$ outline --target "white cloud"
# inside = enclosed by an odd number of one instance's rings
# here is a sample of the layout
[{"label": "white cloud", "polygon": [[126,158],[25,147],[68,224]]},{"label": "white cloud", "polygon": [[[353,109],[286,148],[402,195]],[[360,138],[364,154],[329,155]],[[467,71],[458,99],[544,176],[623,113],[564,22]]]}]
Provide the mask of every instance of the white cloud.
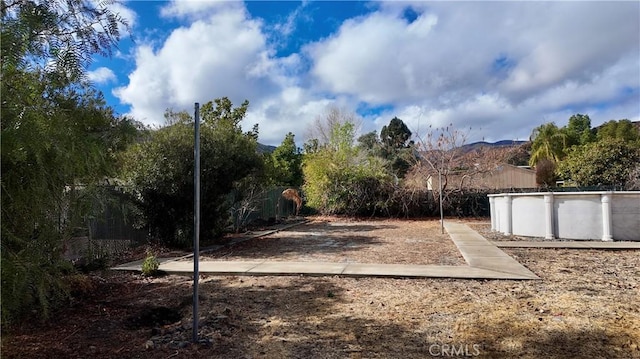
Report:
[{"label": "white cloud", "polygon": [[288,14],[285,21],[277,23],[273,26],[273,30],[278,34],[284,37],[290,36],[296,29],[297,23],[301,17],[306,17],[303,11],[308,4],[309,3],[305,1],[297,7],[292,12]]},{"label": "white cloud", "polygon": [[173,0],[161,8],[160,15],[167,18],[198,19],[206,18],[212,14],[232,8],[239,9],[244,8],[242,2],[237,0]]},{"label": "white cloud", "polygon": [[638,17],[638,3],[628,3],[624,4],[618,3],[598,2],[594,3],[553,3],[553,11],[546,16],[541,25],[534,27],[526,42],[530,50],[522,55],[517,66],[503,85],[507,91],[522,92],[527,95],[535,91],[543,90],[568,80],[579,81],[590,81],[593,76],[601,73],[619,58],[631,54],[637,57],[640,50],[639,42],[640,28]]},{"label": "white cloud", "polygon": [[408,3],[383,2],[377,12],[345,22],[336,34],[308,46],[306,50],[314,62],[312,72],[323,90],[344,94],[375,104],[392,104],[395,108],[374,119],[378,129],[394,116],[400,117],[413,128],[440,127],[450,123],[462,127],[472,126],[478,137],[493,138],[527,138],[532,128],[548,119],[564,117],[565,124],[569,116],[579,111],[591,110],[594,123],[600,121],[593,116],[605,115],[596,103],[606,103],[606,116],[617,118],[638,116],[640,105],[616,104],[622,88],[640,88],[640,21],[638,17],[639,3],[473,3],[417,2],[412,5],[419,15],[412,23],[401,16]]},{"label": "white cloud", "polygon": [[111,69],[104,67],[100,67],[92,71],[87,72],[87,76],[90,81],[97,84],[104,84],[117,81],[116,75],[114,73]]},{"label": "white cloud", "polygon": [[129,76],[129,84],[114,91],[115,95],[123,102],[131,105],[131,114],[149,123],[162,124],[164,109],[171,107],[178,109],[190,108],[194,102],[205,102],[225,95],[238,104],[247,99],[251,100],[268,91],[275,91],[277,74],[268,71],[277,67],[277,63],[271,61],[259,21],[247,19],[243,9],[229,8],[212,15],[208,18],[192,22],[189,26],[175,29],[158,50],[148,45],[141,45],[136,50],[136,68]]},{"label": "white cloud", "polygon": [[437,23],[437,17],[429,15],[420,18],[413,23],[408,25],[401,19],[381,13],[375,13],[370,16],[345,22],[336,36],[309,46],[306,50],[315,61],[312,72],[326,89],[335,92],[358,96],[365,101],[372,103],[383,103],[418,97],[425,82],[429,82],[439,88],[432,76],[424,76],[424,72],[420,69],[423,56],[415,45],[425,40],[431,30]]},{"label": "white cloud", "polygon": [[429,97],[434,101],[451,101],[464,102],[469,96],[479,92],[497,90],[515,101],[572,79],[583,81],[604,70],[613,61],[627,54],[638,54],[639,48],[638,4],[603,3],[437,3],[417,3],[418,11],[424,11],[410,24],[400,16],[397,6],[390,5],[370,15],[345,22],[336,35],[309,46],[308,51],[314,62],[313,73],[326,90],[357,96],[367,101],[377,103],[394,103],[411,102]]},{"label": "white cloud", "polygon": [[260,127],[260,141],[268,144],[277,145],[281,143],[284,138],[286,133],[291,132],[296,136],[296,142],[300,145],[307,140],[307,133],[309,125],[330,106],[336,103],[335,99],[315,98],[309,94],[307,90],[295,86],[282,89],[282,91],[270,97],[263,99],[251,108],[242,124],[243,127],[250,128],[254,123],[258,123]]},{"label": "white cloud", "polygon": [[392,113],[385,114],[375,119],[378,127],[388,124],[392,116],[396,116],[402,119],[416,136],[424,138],[431,129],[443,128],[451,125],[455,128],[464,131],[469,131],[470,140],[492,139],[499,140],[503,138],[496,138],[495,132],[509,137],[506,139],[521,138],[529,135],[517,133],[522,124],[517,124],[516,119],[511,117],[518,109],[513,108],[505,99],[495,94],[480,94],[454,106],[437,107],[412,105],[398,108]]},{"label": "white cloud", "polygon": [[[130,115],[150,125],[164,125],[164,112],[167,108],[192,111],[194,101],[203,103],[226,95],[236,106],[246,99],[250,101],[249,111],[242,124],[244,129],[249,129],[257,122],[260,126],[260,141],[267,144],[279,144],[290,131],[297,135],[296,139],[299,144],[303,142],[307,124],[311,122],[331,104],[337,101],[313,94],[311,90],[300,85],[304,81],[298,76],[302,67],[300,55],[295,53],[285,57],[275,57],[274,51],[269,45],[262,21],[248,16],[245,9],[237,6],[218,7],[210,4],[199,4],[210,11],[207,16],[201,16],[187,25],[173,30],[166,40],[159,44],[140,44],[136,49],[135,55],[136,69],[129,74],[129,83],[113,91],[120,101],[131,106]],[[182,5],[181,1],[172,4],[171,12],[165,9],[165,15],[174,14],[185,16],[196,9],[195,5]]]},{"label": "white cloud", "polygon": [[[113,91],[123,103],[131,105],[131,115],[148,123],[162,124],[164,110],[169,107],[191,110],[194,102],[203,102],[226,95],[237,105],[247,98],[251,105],[243,125],[248,128],[255,123],[260,123],[260,141],[278,145],[287,132],[293,132],[298,142],[303,141],[307,126],[332,103],[351,109],[381,107],[389,110],[366,117],[363,131],[379,129],[397,115],[414,130],[423,133],[430,124],[436,127],[452,124],[461,128],[473,127],[472,134],[476,140],[527,139],[533,127],[551,120],[562,126],[573,113],[589,113],[595,126],[610,119],[640,118],[640,103],[636,100],[640,82],[640,2],[578,2],[382,2],[373,12],[345,21],[335,33],[327,34],[287,57],[277,57],[280,37],[295,36],[307,13],[304,4],[290,13],[283,22],[269,24],[252,14],[239,2],[195,1],[173,1],[161,9],[162,17],[184,20],[184,25],[174,30],[161,42],[141,42],[135,53],[136,69],[129,74],[129,84]],[[409,3],[418,15],[412,22],[402,15]],[[636,98],[623,100],[625,91],[635,91]],[[304,24],[312,27],[316,19],[311,19]]]}]

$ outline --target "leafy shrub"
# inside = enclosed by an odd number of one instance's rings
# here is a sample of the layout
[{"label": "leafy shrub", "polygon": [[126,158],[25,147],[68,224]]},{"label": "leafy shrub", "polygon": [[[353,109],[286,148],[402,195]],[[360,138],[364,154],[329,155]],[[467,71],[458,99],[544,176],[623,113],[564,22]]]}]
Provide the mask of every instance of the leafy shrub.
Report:
[{"label": "leafy shrub", "polygon": [[[193,120],[189,114],[168,112],[166,116],[178,117],[173,124],[153,132],[148,140],[140,143],[128,151],[122,176],[129,183],[134,198],[138,199],[143,216],[153,235],[169,246],[186,247],[192,244],[193,232],[193,195],[194,191],[193,180],[194,151]],[[240,181],[263,170],[263,159],[257,152],[256,132],[243,133],[239,125],[249,104],[246,101],[241,107],[233,109],[230,100],[222,98],[201,106],[202,122],[200,136],[201,170],[201,238],[214,239],[220,235],[229,222],[231,203],[228,196]]]},{"label": "leafy shrub", "polygon": [[157,273],[160,263],[159,261],[153,253],[149,251],[147,254],[145,259],[142,264],[142,274],[146,276],[151,276]]},{"label": "leafy shrub", "polygon": [[566,178],[569,178],[577,183],[578,186],[590,186],[613,185],[624,187],[629,180],[634,180],[630,176],[640,159],[640,146],[637,142],[603,138],[603,140],[585,145],[585,146],[573,148],[565,159],[559,165],[558,172]]},{"label": "leafy shrub", "polygon": [[376,212],[380,204],[378,199],[383,196],[378,192],[383,183],[389,182],[391,177],[389,173],[384,159],[369,154],[354,145],[354,124],[350,122],[344,123],[334,123],[330,129],[329,142],[318,148],[315,152],[306,154],[303,165],[303,170],[305,181],[303,188],[307,198],[307,204],[324,214],[364,215]]},{"label": "leafy shrub", "polygon": [[6,324],[18,319],[28,316],[35,315],[42,319],[46,319],[52,309],[64,303],[69,297],[69,291],[63,276],[73,272],[72,264],[61,259],[54,251],[59,239],[55,232],[40,232],[39,237],[22,244],[22,251],[16,254],[4,248],[8,238],[3,236],[2,243],[2,323]]}]

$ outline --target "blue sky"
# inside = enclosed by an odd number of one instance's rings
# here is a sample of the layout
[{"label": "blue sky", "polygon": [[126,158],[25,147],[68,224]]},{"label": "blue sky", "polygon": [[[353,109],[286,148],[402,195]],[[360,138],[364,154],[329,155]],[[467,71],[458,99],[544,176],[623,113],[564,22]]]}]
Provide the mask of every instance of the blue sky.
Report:
[{"label": "blue sky", "polygon": [[293,132],[299,145],[307,139],[312,123],[333,107],[361,118],[361,133],[380,129],[396,116],[404,120],[414,133],[424,135],[430,125],[437,128],[451,124],[460,129],[471,128],[470,140],[527,139],[534,127],[551,120],[563,126],[573,113],[589,114],[595,126],[612,119],[640,120],[640,2],[514,2],[452,2],[278,1],[126,1],[112,6],[131,24],[132,39],[124,38],[113,58],[96,58],[89,76],[104,93],[108,103],[121,113],[153,126],[163,126],[165,108],[193,111],[193,105],[227,95],[235,105],[249,99],[250,108],[242,127],[248,130],[256,123],[260,124],[260,142],[278,146],[287,132]]}]

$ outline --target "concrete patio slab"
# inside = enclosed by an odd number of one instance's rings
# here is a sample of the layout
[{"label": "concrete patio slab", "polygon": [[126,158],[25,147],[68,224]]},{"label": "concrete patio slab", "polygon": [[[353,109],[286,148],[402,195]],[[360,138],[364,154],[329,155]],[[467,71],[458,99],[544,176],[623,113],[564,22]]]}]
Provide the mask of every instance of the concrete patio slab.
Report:
[{"label": "concrete patio slab", "polygon": [[515,260],[511,258],[499,257],[476,257],[471,260],[469,264],[472,267],[507,273],[515,274],[527,277],[536,278],[538,277],[532,272]]},{"label": "concrete patio slab", "polygon": [[463,236],[459,236],[465,234],[459,231],[453,234],[457,236],[458,236],[455,241],[457,243],[461,245],[484,245],[491,246],[494,244],[493,243],[483,238],[481,239],[474,236],[470,238],[467,238]]},{"label": "concrete patio slab", "polygon": [[610,250],[629,249],[640,249],[640,242],[608,242],[592,241],[583,244],[593,249],[606,249]]},{"label": "concrete patio slab", "polygon": [[264,262],[248,271],[247,274],[280,275],[290,275],[294,274],[313,275],[340,275],[344,270],[347,264],[343,263],[311,262]]},{"label": "concrete patio slab", "polygon": [[[265,262],[250,261],[252,262],[222,261],[215,262],[211,261],[199,261],[199,269],[202,273],[204,268],[209,273],[228,274],[245,273]],[[194,262],[190,260],[189,261],[181,260],[179,261],[168,261],[160,265],[158,269],[164,272],[171,273],[193,273],[194,266]]]},{"label": "concrete patio slab", "polygon": [[419,277],[423,277],[436,274],[445,274],[447,269],[452,268],[447,266],[425,265],[390,264],[377,264],[355,263],[349,263],[341,274],[345,275],[362,276],[369,276],[373,275],[378,276],[396,276]]},{"label": "concrete patio slab", "polygon": [[[249,261],[245,262],[229,261],[199,261],[199,271],[202,273],[224,275],[308,275],[315,276],[334,275],[359,277],[363,276],[386,277],[489,279],[505,279],[522,280],[539,279],[534,273],[530,271],[483,237],[463,223],[445,222],[445,228],[469,265],[465,266],[451,266],[396,264],[339,263],[327,262],[307,262]],[[168,273],[180,273],[184,274],[193,272],[193,261],[187,256],[176,258],[162,258],[159,269]],[[116,266],[114,270],[140,271],[142,261],[138,261]],[[259,237],[266,234],[260,232]]]},{"label": "concrete patio slab", "polygon": [[493,244],[500,248],[548,248],[571,249],[592,249],[615,250],[636,250],[640,249],[640,242],[616,242],[588,241],[494,241]]},{"label": "concrete patio slab", "polygon": [[[406,264],[375,264],[320,262],[249,262],[227,261],[201,261],[198,266],[201,274],[254,276],[258,275],[279,276],[300,275],[315,276],[338,275],[344,277],[380,277],[403,278],[452,278],[475,279],[499,279],[522,280],[532,279],[530,276],[467,266],[410,265]],[[177,274],[193,274],[193,262],[182,260],[177,261],[165,260],[159,268],[162,272]],[[139,271],[141,267],[130,264],[113,268],[115,270],[128,270]]]},{"label": "concrete patio slab", "polygon": [[[141,271],[142,264],[145,260],[137,260],[139,261],[135,261],[123,264],[110,269],[116,270],[131,271]],[[158,259],[160,266],[162,266],[167,263],[173,262],[180,258],[175,258],[171,257],[173,258],[158,258]],[[191,262],[192,268],[191,270],[193,270],[193,262]]]},{"label": "concrete patio slab", "polygon": [[482,257],[502,257],[506,254],[504,252],[494,245],[459,245],[458,249],[468,263],[467,258]]},{"label": "concrete patio slab", "polygon": [[539,279],[539,277],[483,237],[464,223],[456,222],[445,222],[445,227],[452,240],[456,245],[466,261],[472,267],[507,273],[514,275],[526,277],[530,279]]}]

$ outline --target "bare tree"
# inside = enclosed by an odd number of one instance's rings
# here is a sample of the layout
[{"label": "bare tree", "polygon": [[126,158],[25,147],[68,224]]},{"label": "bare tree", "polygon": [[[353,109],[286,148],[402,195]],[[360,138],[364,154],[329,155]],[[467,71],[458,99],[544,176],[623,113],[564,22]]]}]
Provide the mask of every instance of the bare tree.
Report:
[{"label": "bare tree", "polygon": [[[460,156],[461,151],[460,149],[466,142],[468,134],[455,129],[451,123],[449,126],[442,128],[434,128],[429,125],[429,130],[424,137],[417,135],[416,169],[427,178],[429,182],[433,184],[433,180],[437,175],[438,181],[438,190],[441,224],[441,230],[444,234],[444,229],[443,194],[447,188],[449,175],[456,166]],[[432,189],[435,193],[435,188],[432,184]]]},{"label": "bare tree", "polygon": [[429,125],[429,130],[424,137],[417,135],[417,149],[416,164],[422,173],[428,177],[435,174],[443,177],[442,190],[446,190],[448,183],[448,176],[454,170],[461,167],[463,155],[462,147],[466,142],[469,134],[455,129],[452,124],[443,128],[433,128]]},{"label": "bare tree", "polygon": [[466,188],[481,188],[488,185],[484,182],[488,177],[495,173],[498,167],[506,163],[513,152],[515,147],[500,147],[496,148],[488,146],[483,146],[465,151],[461,151],[460,156],[457,160],[457,168],[453,169],[449,176],[451,181],[456,181],[452,185],[458,185],[453,190],[462,190]]},{"label": "bare tree", "polygon": [[471,129],[466,131],[457,130],[451,125],[446,127],[433,129],[429,126],[429,132],[423,137],[415,136],[418,138],[415,168],[427,179],[442,175],[442,192],[447,193],[449,189],[454,190],[460,190],[471,187],[475,179],[493,173],[500,164],[506,163],[517,147],[507,147],[495,148],[487,146],[466,146]]},{"label": "bare tree", "polygon": [[470,127],[467,131],[455,129],[451,123],[448,127],[434,128],[430,126],[428,131],[423,137],[417,136],[415,157],[416,161],[412,173],[413,177],[417,175],[424,178],[439,201],[441,221],[443,226],[444,209],[450,202],[450,194],[454,192],[460,192],[466,189],[476,187],[479,181],[496,170],[501,163],[505,162],[512,150],[507,148],[499,148],[466,146],[471,131]]},{"label": "bare tree", "polygon": [[262,191],[258,186],[252,185],[242,190],[242,196],[240,200],[235,202],[229,209],[235,233],[239,233],[241,229],[246,227],[248,223],[250,215],[258,210],[259,201],[263,200]]},{"label": "bare tree", "polygon": [[551,159],[543,158],[538,160],[537,164],[535,168],[536,174],[536,185],[547,188],[555,186],[556,178],[555,172],[556,168],[556,164]]},{"label": "bare tree", "polygon": [[358,117],[354,112],[332,105],[327,108],[323,114],[316,117],[314,121],[309,127],[305,136],[307,141],[316,139],[321,147],[322,146],[328,144],[331,140],[333,130],[347,123],[351,123],[354,127],[356,133],[358,133],[362,125],[362,119]]}]

